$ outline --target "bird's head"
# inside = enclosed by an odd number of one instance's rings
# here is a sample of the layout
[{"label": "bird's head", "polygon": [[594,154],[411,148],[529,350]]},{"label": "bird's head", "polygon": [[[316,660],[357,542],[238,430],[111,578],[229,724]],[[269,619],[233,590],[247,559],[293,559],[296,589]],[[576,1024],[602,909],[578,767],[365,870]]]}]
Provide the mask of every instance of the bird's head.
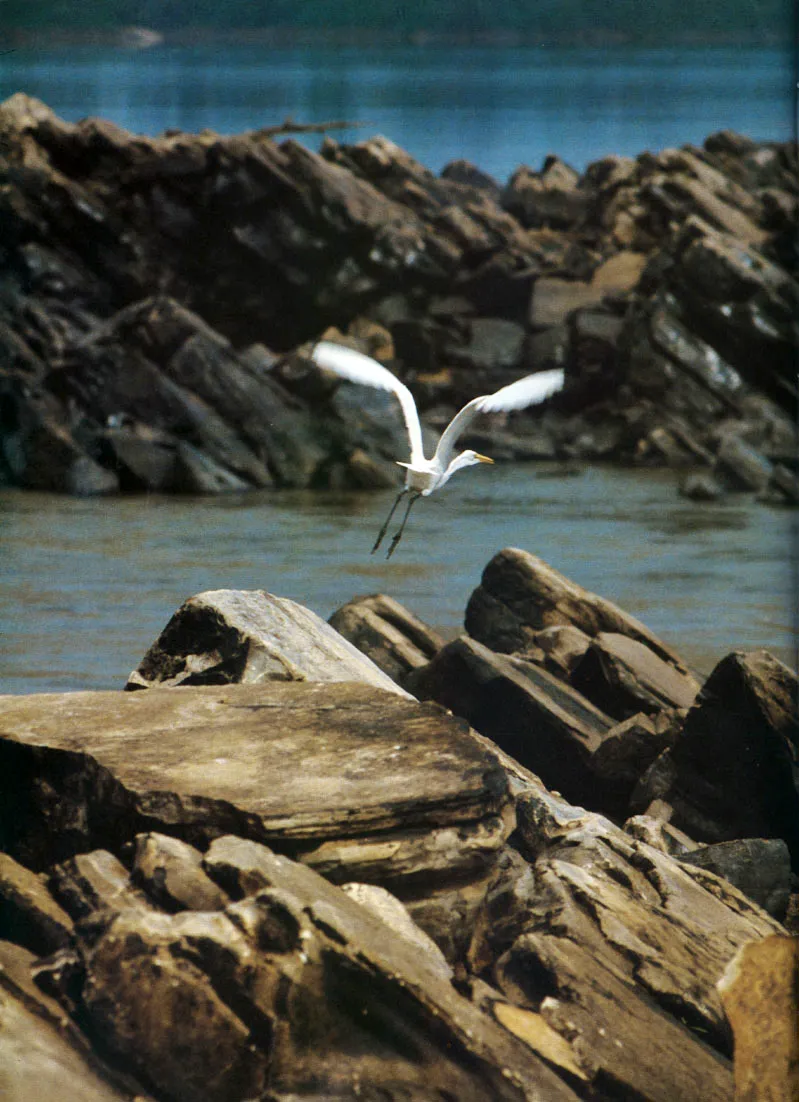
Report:
[{"label": "bird's head", "polygon": [[482,463],[493,464],[494,460],[473,450],[469,449],[460,453],[452,462],[451,467],[456,470],[464,467]]}]

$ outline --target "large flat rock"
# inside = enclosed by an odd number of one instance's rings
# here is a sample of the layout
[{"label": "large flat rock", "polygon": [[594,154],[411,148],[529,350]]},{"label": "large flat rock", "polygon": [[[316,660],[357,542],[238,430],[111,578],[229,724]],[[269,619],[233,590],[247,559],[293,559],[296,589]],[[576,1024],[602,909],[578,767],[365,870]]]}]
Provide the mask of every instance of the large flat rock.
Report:
[{"label": "large flat rock", "polygon": [[[0,805],[0,822],[8,851],[34,869],[95,847],[117,850],[141,831],[156,830],[202,845],[222,833],[234,833],[296,852],[326,845],[326,861],[331,859],[331,843],[339,839],[348,852],[341,876],[357,880],[359,859],[365,860],[378,880],[380,861],[370,840],[376,833],[383,856],[409,875],[445,865],[454,873],[491,861],[513,825],[505,775],[494,756],[475,739],[467,724],[436,707],[360,684],[272,683],[154,690],[136,693],[104,692],[0,697]],[[452,832],[469,828],[480,837],[463,860],[453,853]],[[435,840],[440,830],[445,852],[437,854]]]}]

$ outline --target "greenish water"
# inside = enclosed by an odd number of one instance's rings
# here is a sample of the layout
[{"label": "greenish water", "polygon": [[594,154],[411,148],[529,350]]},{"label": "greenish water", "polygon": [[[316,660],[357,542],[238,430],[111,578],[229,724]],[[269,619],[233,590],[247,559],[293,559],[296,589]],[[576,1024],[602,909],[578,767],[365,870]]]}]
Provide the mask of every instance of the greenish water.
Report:
[{"label": "greenish water", "polygon": [[392,595],[429,623],[451,634],[461,628],[466,602],[490,556],[507,545],[528,549],[574,580],[635,614],[703,673],[731,649],[766,648],[794,665],[795,632],[792,551],[796,513],[735,498],[724,504],[695,504],[678,497],[673,473],[590,469],[569,476],[555,466],[501,465],[465,472],[433,499],[418,503],[402,542],[391,561],[368,554],[391,500],[391,494],[260,493],[232,498],[161,498],[79,499],[8,491],[0,493],[0,692],[119,688],[178,605],[191,595],[213,588],[265,589],[306,605],[324,617],[355,595],[380,592]]}]

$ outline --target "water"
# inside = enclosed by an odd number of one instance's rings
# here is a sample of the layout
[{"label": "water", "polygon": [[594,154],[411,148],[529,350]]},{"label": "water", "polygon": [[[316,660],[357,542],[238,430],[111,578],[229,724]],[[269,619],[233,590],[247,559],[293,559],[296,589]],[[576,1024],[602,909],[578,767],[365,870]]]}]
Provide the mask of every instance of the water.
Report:
[{"label": "water", "polygon": [[[554,468],[499,467],[469,472],[432,501],[417,505],[406,537],[391,562],[367,554],[391,497],[380,495],[255,494],[236,498],[74,500],[38,494],[0,493],[0,691],[16,692],[119,687],[181,601],[211,587],[263,588],[306,604],[324,617],[356,594],[386,591],[433,625],[452,633],[460,627],[466,602],[490,556],[505,545],[528,548],[578,582],[635,613],[704,673],[731,648],[766,647],[793,663],[791,551],[793,514],[745,501],[698,507],[677,497],[673,474],[587,470],[575,477],[560,477]],[[434,170],[462,156],[503,180],[520,162],[538,166],[550,151],[581,168],[598,157],[700,142],[711,132],[729,127],[759,139],[782,140],[792,137],[790,60],[787,51],[761,49],[634,50],[466,49],[288,49],[205,47],[127,52],[113,49],[21,50],[0,57],[0,99],[20,90],[39,97],[69,121],[95,113],[137,132],[155,134],[168,127],[229,133],[280,122],[286,115],[307,123],[342,118],[369,124],[335,136],[350,141],[381,131]]]},{"label": "water", "polygon": [[[104,116],[135,132],[155,134],[170,126],[196,132],[206,126],[225,134],[277,123],[287,116],[304,123],[344,119],[367,124],[361,129],[335,133],[340,140],[353,141],[377,132],[388,136],[436,172],[452,159],[467,158],[502,181],[522,162],[538,167],[547,153],[555,152],[579,169],[608,153],[628,155],[701,141],[710,133],[728,127],[760,140],[789,140],[793,136],[791,56],[787,48],[610,49],[488,48],[436,49],[417,47],[353,49],[226,47],[161,47],[146,51],[113,49],[17,50],[0,58],[0,99],[20,90],[39,97],[70,122],[91,114]],[[306,142],[316,149],[318,137]]]},{"label": "water", "polygon": [[163,498],[78,499],[7,491],[0,494],[0,692],[119,688],[181,601],[205,589],[258,587],[303,603],[324,617],[355,595],[385,591],[448,635],[461,629],[466,602],[490,556],[507,545],[529,549],[577,582],[620,604],[680,651],[684,658],[705,674],[729,650],[765,647],[793,665],[791,542],[795,513],[738,499],[718,505],[696,505],[677,496],[674,474],[590,468],[569,476],[558,466],[500,465],[464,473],[435,498],[417,505],[403,540],[391,561],[368,553],[391,499],[391,494],[284,492],[217,498]]}]

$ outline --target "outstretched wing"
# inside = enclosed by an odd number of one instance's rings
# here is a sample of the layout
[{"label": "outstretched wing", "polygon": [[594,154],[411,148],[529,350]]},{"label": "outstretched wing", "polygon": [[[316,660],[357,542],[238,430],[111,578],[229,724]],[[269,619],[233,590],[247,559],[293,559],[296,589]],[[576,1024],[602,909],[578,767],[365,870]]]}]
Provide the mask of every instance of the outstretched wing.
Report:
[{"label": "outstretched wing", "polygon": [[554,369],[525,377],[500,389],[493,394],[477,397],[464,406],[448,425],[441,437],[436,452],[436,458],[445,469],[448,465],[458,438],[479,414],[517,410],[539,404],[561,389],[564,382],[564,373],[562,369]]},{"label": "outstretched wing", "polygon": [[319,365],[352,382],[393,392],[399,400],[408,434],[412,464],[424,459],[421,425],[413,396],[406,386],[384,366],[367,355],[330,341],[320,341],[313,348],[311,358]]}]

